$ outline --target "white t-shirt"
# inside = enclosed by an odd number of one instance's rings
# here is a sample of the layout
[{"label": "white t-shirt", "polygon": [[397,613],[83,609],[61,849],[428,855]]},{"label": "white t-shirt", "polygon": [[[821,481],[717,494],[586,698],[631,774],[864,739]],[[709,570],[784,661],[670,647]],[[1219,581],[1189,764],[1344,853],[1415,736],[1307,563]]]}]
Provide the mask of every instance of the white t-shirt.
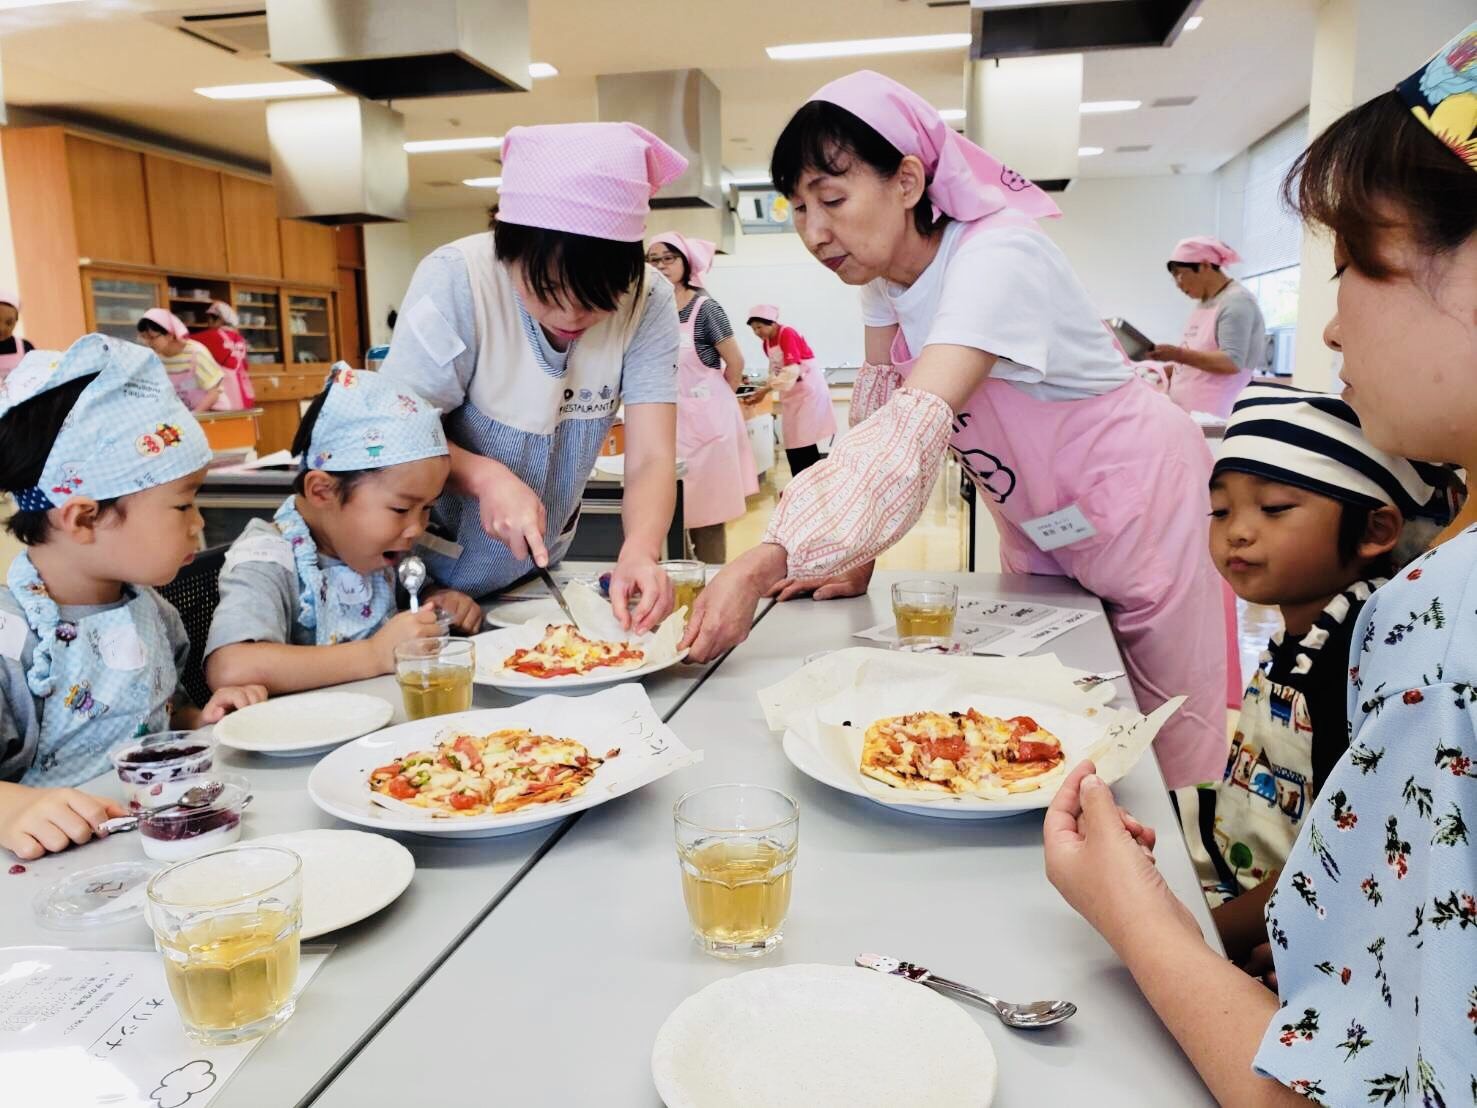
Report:
[{"label": "white t-shirt", "polygon": [[952,222],[945,228],[939,252],[913,285],[905,288],[880,278],[864,286],[860,297],[866,326],[900,325],[908,348],[916,356],[929,344],[950,344],[983,350],[999,358],[991,374],[1042,400],[1069,400],[1108,393],[1132,378],[1134,371],[1117,350],[1106,327],[1061,251],[1043,232],[1031,225],[1010,225],[976,231],[966,239],[971,223]]}]

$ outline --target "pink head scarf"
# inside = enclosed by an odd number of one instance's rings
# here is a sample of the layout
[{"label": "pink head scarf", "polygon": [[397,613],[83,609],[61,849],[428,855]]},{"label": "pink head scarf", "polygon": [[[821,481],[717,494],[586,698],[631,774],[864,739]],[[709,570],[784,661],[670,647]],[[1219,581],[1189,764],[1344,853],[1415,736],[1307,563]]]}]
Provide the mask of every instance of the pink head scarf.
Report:
[{"label": "pink head scarf", "polygon": [[1219,266],[1241,261],[1240,256],[1230,246],[1211,236],[1195,236],[1179,240],[1170,257],[1170,261],[1195,264],[1208,263]]},{"label": "pink head scarf", "polygon": [[685,257],[689,265],[689,284],[700,287],[703,279],[710,270],[716,251],[716,243],[698,238],[690,238],[676,232],[668,232],[653,237],[652,243],[660,242],[669,245]]},{"label": "pink head scarf", "polygon": [[0,304],[8,304],[14,307],[18,315],[21,310],[21,300],[16,292],[8,290],[0,290]]},{"label": "pink head scarf", "polygon": [[152,308],[143,313],[142,318],[153,322],[175,338],[183,340],[189,338],[190,333],[187,326],[175,315],[162,308]]},{"label": "pink head scarf", "polygon": [[867,123],[903,154],[920,158],[930,179],[926,194],[936,211],[967,223],[1010,212],[1017,220],[1058,217],[1061,211],[1044,191],[950,128],[932,105],[903,85],[876,72],[863,70],[829,83],[810,97],[842,107]]},{"label": "pink head scarf", "polygon": [[238,327],[239,321],[236,311],[223,301],[217,300],[212,302],[207,311],[207,316],[215,316],[223,325],[233,328]]},{"label": "pink head scarf", "polygon": [[687,169],[687,160],[665,143],[639,125],[623,122],[562,124],[512,128],[500,147],[504,164],[499,196],[499,221],[624,242],[641,242],[652,195]]},{"label": "pink head scarf", "polygon": [[779,309],[777,305],[769,304],[756,304],[748,312],[746,319],[758,318],[772,322],[779,322]]}]

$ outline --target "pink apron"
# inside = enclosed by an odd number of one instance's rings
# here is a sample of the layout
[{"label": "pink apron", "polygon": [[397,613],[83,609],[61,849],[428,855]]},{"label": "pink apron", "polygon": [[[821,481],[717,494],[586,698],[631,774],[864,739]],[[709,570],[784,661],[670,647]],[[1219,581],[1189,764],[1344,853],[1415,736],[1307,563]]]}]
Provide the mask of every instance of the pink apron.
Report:
[{"label": "pink apron", "polygon": [[[796,449],[817,444],[836,433],[835,416],[824,374],[812,357],[795,364],[799,372],[794,385],[780,390],[783,442],[785,449]],[[783,354],[777,341],[764,347],[769,357],[772,376],[783,368]]]},{"label": "pink apron", "polygon": [[[1218,779],[1224,768],[1227,740],[1222,698],[1226,659],[1216,614],[1221,605],[1220,580],[1208,553],[1210,455],[1199,427],[1136,377],[1108,394],[1072,401],[1042,401],[999,379],[988,378],[955,416],[950,450],[971,477],[1000,529],[1002,570],[1070,577],[1102,599],[1141,709],[1148,711],[1180,693],[1189,698],[1155,739],[1155,750],[1165,781],[1172,788]],[[1096,534],[1044,553],[1022,525],[1075,505]],[[893,365],[905,379],[913,363],[899,328],[892,347]]]},{"label": "pink apron", "polygon": [[678,366],[677,455],[687,464],[684,479],[684,526],[693,528],[728,522],[745,514],[745,497],[758,491],[757,473],[739,401],[720,370],[710,368],[701,361],[694,344],[694,328],[705,297],[697,297],[686,322],[680,324],[682,338]]},{"label": "pink apron", "polygon": [[[1252,374],[1251,369],[1242,369],[1234,374],[1216,374],[1178,363],[1174,367],[1169,388],[1170,398],[1187,411],[1202,411],[1228,419],[1236,397],[1249,384]],[[1204,352],[1219,351],[1216,333],[1217,304],[1198,307],[1191,313],[1181,344],[1189,349]]]}]

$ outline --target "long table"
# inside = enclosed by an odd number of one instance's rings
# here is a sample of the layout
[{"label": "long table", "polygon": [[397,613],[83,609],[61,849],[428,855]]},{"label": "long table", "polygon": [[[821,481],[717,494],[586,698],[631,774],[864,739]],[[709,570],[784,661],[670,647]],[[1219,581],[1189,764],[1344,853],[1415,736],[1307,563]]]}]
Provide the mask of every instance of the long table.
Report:
[{"label": "long table", "polygon": [[[316,941],[336,947],[301,997],[293,1019],[261,1044],[212,1103],[212,1108],[270,1108],[310,1102],[324,1083],[427,981],[564,832],[566,823],[510,837],[459,840],[395,834],[413,853],[417,867],[413,883],[394,904],[366,920]],[[8,876],[0,901],[0,943],[7,945],[62,945],[110,948],[152,946],[151,934],[141,917],[119,926],[66,933],[42,927],[31,914],[34,894],[70,871],[143,856],[137,833],[116,835],[28,863],[25,875]],[[254,800],[244,819],[244,839],[284,832],[345,825],[314,806],[305,784],[317,758],[276,758],[220,748],[217,764],[249,775]],[[670,718],[716,667],[711,665],[680,665],[645,680],[648,693],[662,719]],[[338,688],[378,696],[394,705],[394,724],[405,720],[400,692],[392,676],[342,685]],[[481,685],[475,687],[474,707],[505,707],[518,701],[508,695]],[[117,779],[110,774],[83,787],[99,795],[120,796]],[[760,620],[770,604],[763,602],[755,617]],[[0,1091],[0,1104],[11,1103]]]},{"label": "long table", "polygon": [[[1214,1102],[1108,946],[1058,896],[1043,876],[1040,813],[973,823],[899,814],[816,783],[794,770],[763,723],[755,692],[791,673],[808,653],[855,644],[851,633],[887,617],[889,575],[879,575],[866,599],[780,604],[669,722],[687,745],[704,750],[704,762],[582,815],[313,1102],[316,1108],[422,1102],[438,1059],[447,1063],[437,1087],[467,1079],[500,1105],[657,1105],[648,1059],[657,1030],[676,1004],[710,982],[759,966],[819,962],[846,965],[863,950],[897,955],[1010,1000],[1069,999],[1081,1009],[1071,1021],[1051,1031],[1013,1032],[971,1006],[999,1056],[999,1107],[1081,1103],[1182,1107]],[[672,804],[685,790],[725,780],[774,785],[797,797],[801,808],[799,857],[784,945],[758,962],[724,962],[699,953],[689,935],[673,845]],[[1160,831],[1159,867],[1209,935],[1214,935],[1154,759],[1145,759],[1114,789],[1122,803]],[[1099,602],[1063,579],[954,575],[969,592],[1088,608]],[[1106,620],[1098,618],[1050,644],[1064,663],[1098,672],[1122,666]]]}]

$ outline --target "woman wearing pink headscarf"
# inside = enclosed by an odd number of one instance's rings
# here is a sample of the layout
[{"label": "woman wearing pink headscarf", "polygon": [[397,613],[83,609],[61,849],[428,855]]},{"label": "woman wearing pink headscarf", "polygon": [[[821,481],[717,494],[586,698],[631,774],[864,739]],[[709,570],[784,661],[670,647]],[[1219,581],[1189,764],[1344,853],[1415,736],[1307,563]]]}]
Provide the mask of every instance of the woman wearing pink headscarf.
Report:
[{"label": "woman wearing pink headscarf", "polygon": [[16,293],[0,291],[0,381],[4,380],[9,373],[34,346],[28,340],[14,336],[14,330],[18,323],[20,308],[20,299]]},{"label": "woman wearing pink headscarf", "polygon": [[211,303],[205,313],[206,326],[195,337],[211,354],[224,373],[223,396],[227,406],[237,410],[252,407],[255,402],[255,392],[249,376],[248,344],[244,336],[237,330],[239,319],[234,309],[224,302],[218,300]]},{"label": "woman wearing pink headscarf", "polygon": [[[432,514],[443,541],[421,551],[437,582],[477,598],[502,589],[562,557],[572,541],[584,487],[617,410],[624,401],[626,456],[622,510],[623,542],[609,589],[614,613],[622,625],[646,630],[672,609],[672,585],[658,564],[674,509],[678,328],[671,286],[645,265],[643,242],[651,195],[686,169],[685,159],[645,129],[627,122],[514,127],[502,144],[503,173],[496,227],[441,246],[421,261],[402,301],[391,349],[379,373],[403,383],[442,412],[452,458],[452,478]],[[626,603],[635,590],[642,598],[633,612]]]},{"label": "woman wearing pink headscarf", "polygon": [[696,556],[707,564],[723,564],[726,560],[725,524],[744,515],[747,496],[758,491],[758,478],[744,418],[735,393],[742,380],[744,361],[726,312],[701,286],[716,252],[715,243],[668,231],[655,237],[647,250],[647,261],[673,285],[682,340],[678,360],[677,453],[684,462],[684,525],[691,538]]},{"label": "woman wearing pink headscarf", "polygon": [[152,349],[160,358],[177,394],[191,411],[203,411],[215,407],[222,396],[223,372],[209,351],[202,344],[190,337],[189,329],[177,316],[163,308],[150,308],[139,320],[136,328],[140,343]]},{"label": "woman wearing pink headscarf", "polygon": [[1208,553],[1210,455],[1200,430],[1184,412],[1136,378],[1061,252],[1033,221],[1060,214],[1048,195],[952,130],[925,100],[888,78],[862,71],[827,85],[796,113],[779,138],[770,167],[775,186],[792,201],[796,227],[810,252],[846,283],[862,287],[866,362],[853,390],[852,428],[820,462],[790,483],[760,545],[725,568],[698,600],[684,642],[695,660],[711,656],[744,636],[759,594],[778,588],[782,597],[809,590],[818,598],[863,592],[876,555],[901,538],[921,515],[948,449],[969,474],[999,527],[1004,570],[1071,577],[1102,598],[1141,706],[1146,710],[1182,693],[1190,698],[1155,741],[1161,767],[1170,785],[1193,784],[1221,776],[1226,749],[1220,583]]},{"label": "woman wearing pink headscarf", "polygon": [[1144,358],[1173,363],[1168,395],[1186,411],[1202,411],[1228,419],[1236,397],[1250,381],[1254,371],[1266,365],[1266,332],[1261,310],[1250,292],[1223,272],[1221,267],[1241,260],[1230,246],[1208,235],[1182,239],[1175,247],[1166,266],[1180,291],[1197,302],[1180,345],[1156,344]]},{"label": "woman wearing pink headscarf", "polygon": [[769,358],[771,380],[780,392],[784,447],[792,475],[797,475],[820,460],[819,443],[835,434],[836,426],[829,392],[823,372],[816,364],[814,354],[805,339],[795,328],[780,323],[778,305],[760,304],[751,308],[747,322],[762,343]]}]

